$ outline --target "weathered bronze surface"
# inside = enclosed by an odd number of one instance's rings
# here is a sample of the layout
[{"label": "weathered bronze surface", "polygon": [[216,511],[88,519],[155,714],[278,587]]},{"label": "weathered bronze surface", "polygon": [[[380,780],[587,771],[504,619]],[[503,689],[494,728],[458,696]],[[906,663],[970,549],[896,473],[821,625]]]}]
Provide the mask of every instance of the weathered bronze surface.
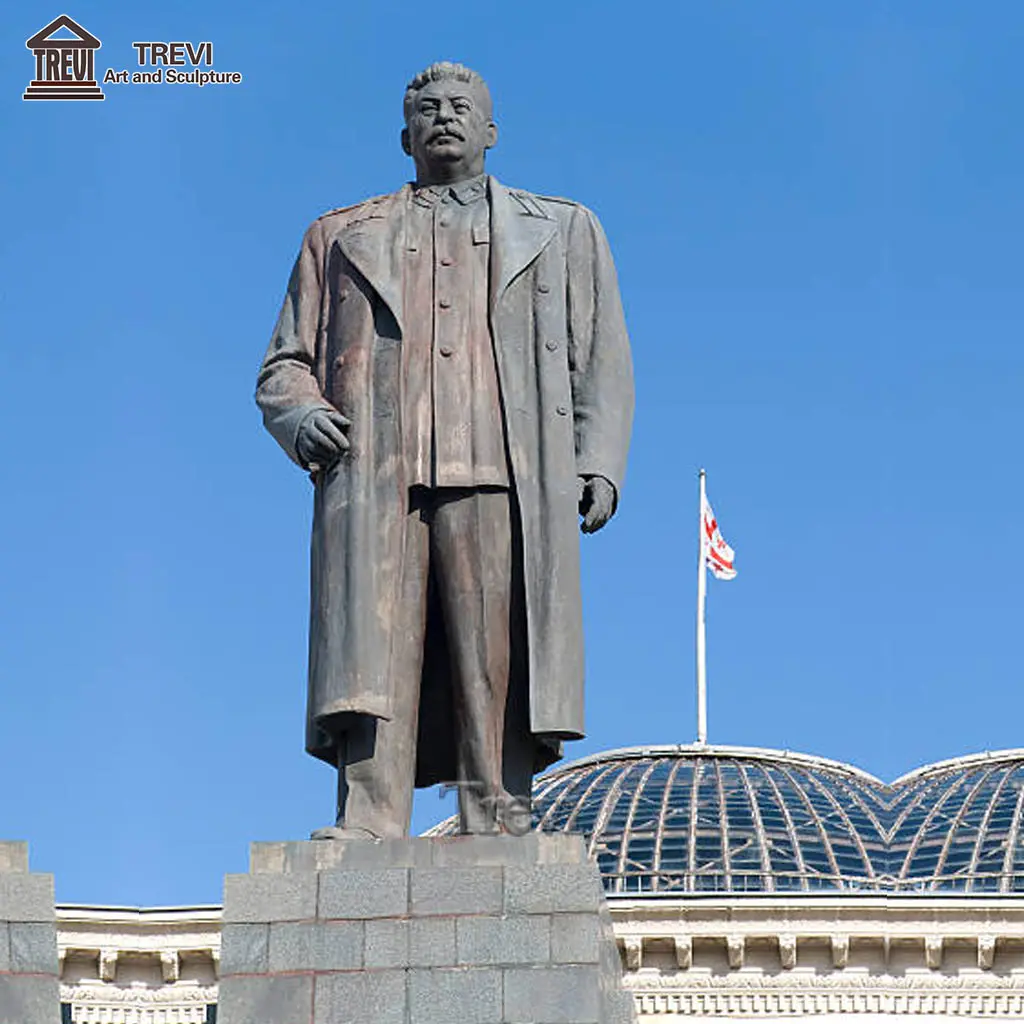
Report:
[{"label": "weathered bronze surface", "polygon": [[532,774],[561,755],[561,741],[583,736],[583,655],[577,523],[585,534],[599,530],[614,513],[625,467],[633,409],[632,363],[613,262],[598,219],[580,204],[507,187],[483,173],[486,152],[497,140],[490,95],[481,77],[461,65],[440,62],[416,76],[405,91],[403,147],[416,164],[416,180],[395,192],[323,215],[307,230],[259,377],[256,397],[269,432],[315,482],[306,750],[339,768],[338,824],[321,835],[400,836],[408,832],[413,784],[458,783],[462,829],[475,834],[514,829],[529,796]]}]

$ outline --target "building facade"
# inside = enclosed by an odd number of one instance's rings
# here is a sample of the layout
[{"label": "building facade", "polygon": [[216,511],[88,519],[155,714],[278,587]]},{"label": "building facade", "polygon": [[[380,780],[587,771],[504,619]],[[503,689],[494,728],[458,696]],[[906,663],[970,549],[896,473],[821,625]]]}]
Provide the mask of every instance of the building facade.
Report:
[{"label": "building facade", "polygon": [[[745,748],[683,746],[630,748],[566,763],[536,781],[533,824],[542,830],[582,832],[601,869],[630,990],[642,1021],[666,1022],[685,1018],[759,1019],[858,1017],[863,1020],[972,1017],[1024,1021],[1024,750],[978,755],[929,766],[888,784],[847,765],[805,755]],[[64,905],[57,908],[64,1020],[78,1024],[205,1024],[215,1021],[221,914],[217,907],[127,909]],[[431,831],[443,835],[456,827],[450,819]]]}]

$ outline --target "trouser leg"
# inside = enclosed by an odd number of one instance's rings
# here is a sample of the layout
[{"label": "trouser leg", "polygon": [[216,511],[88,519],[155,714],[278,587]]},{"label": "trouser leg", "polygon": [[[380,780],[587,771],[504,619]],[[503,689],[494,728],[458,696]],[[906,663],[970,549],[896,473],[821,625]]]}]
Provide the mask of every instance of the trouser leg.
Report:
[{"label": "trouser leg", "polygon": [[431,531],[431,562],[437,583],[450,657],[460,791],[460,824],[463,832],[495,832],[499,805],[503,801],[502,772],[503,737],[510,665],[511,554],[510,495],[505,490],[472,490],[438,494]]},{"label": "trouser leg", "polygon": [[392,631],[391,673],[393,682],[393,718],[386,720],[359,715],[339,740],[338,825],[346,828],[366,830],[383,839],[409,834],[415,771],[419,697],[426,621],[429,532],[422,503],[416,494],[410,501],[400,590]]},{"label": "trouser leg", "polygon": [[505,823],[509,831],[521,833],[529,830],[533,772],[535,760],[535,740],[530,726],[528,658],[526,641],[527,637],[521,523],[515,501],[511,494],[511,540],[510,677],[505,719],[503,761],[503,784],[510,800]]},{"label": "trouser leg", "polygon": [[529,830],[533,771],[535,759],[535,741],[530,728],[529,711],[528,674],[525,648],[516,640],[525,637],[525,624],[520,622],[521,597],[513,574],[513,607],[511,619],[511,636],[516,639],[511,642],[511,662],[504,728],[503,755],[503,786],[509,800],[504,824],[509,831],[519,834]]}]

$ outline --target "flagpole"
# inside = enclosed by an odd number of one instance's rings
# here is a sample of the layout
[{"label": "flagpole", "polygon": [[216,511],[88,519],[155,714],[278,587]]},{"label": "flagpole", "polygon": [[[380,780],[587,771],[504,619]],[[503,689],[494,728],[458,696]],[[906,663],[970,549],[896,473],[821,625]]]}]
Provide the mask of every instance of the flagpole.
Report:
[{"label": "flagpole", "polygon": [[706,504],[706,472],[702,468],[699,473],[699,548],[698,571],[696,640],[697,710],[697,740],[699,745],[704,746],[707,742],[706,648],[705,612],[707,579],[706,558],[706,549],[707,541],[704,523],[704,511]]}]

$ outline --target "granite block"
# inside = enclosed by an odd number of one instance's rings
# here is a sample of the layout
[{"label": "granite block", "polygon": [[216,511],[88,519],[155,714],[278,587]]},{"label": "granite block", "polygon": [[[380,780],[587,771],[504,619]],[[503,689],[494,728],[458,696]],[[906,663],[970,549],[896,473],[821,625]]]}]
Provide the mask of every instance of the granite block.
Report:
[{"label": "granite block", "polygon": [[15,973],[49,974],[58,977],[58,957],[56,927],[54,923],[21,922],[9,924],[10,970]]},{"label": "granite block", "polygon": [[440,867],[529,866],[540,864],[577,864],[586,862],[586,849],[582,836],[562,833],[529,833],[522,836],[461,836],[439,837],[432,841],[433,865]]},{"label": "granite block", "polygon": [[489,968],[455,967],[441,968],[409,969],[408,976],[409,1024],[496,1024],[502,1020],[502,975],[500,970]]},{"label": "granite block", "polygon": [[320,873],[320,889],[317,915],[322,919],[361,919],[404,916],[408,910],[409,870],[404,868],[389,868],[381,870],[339,870]]},{"label": "granite block", "polygon": [[411,874],[410,907],[413,916],[465,914],[496,914],[501,912],[503,883],[501,867],[480,867],[414,869]]},{"label": "granite block", "polygon": [[554,864],[587,864],[589,859],[585,840],[581,834],[573,833],[535,833],[538,839],[537,858],[536,863],[541,865]]},{"label": "granite block", "polygon": [[258,842],[250,845],[250,871],[255,874],[272,873],[297,873],[345,869],[360,870],[375,870],[393,868],[430,867],[432,857],[431,840],[420,838],[407,838],[383,841],[363,840],[321,840],[298,842]]},{"label": "granite block", "polygon": [[249,874],[274,873],[284,873],[286,864],[287,848],[293,844],[285,842],[254,842],[250,844],[249,869]]},{"label": "granite block", "polygon": [[535,914],[565,912],[596,912],[604,897],[597,865],[588,863],[579,865],[564,865],[556,864],[531,867],[509,867],[505,869],[504,912],[511,914]]},{"label": "granite block", "polygon": [[623,956],[615,936],[610,912],[606,902],[601,905],[598,916],[598,925],[600,933],[599,951],[600,963],[603,977],[620,989],[624,967]]},{"label": "granite block", "polygon": [[546,964],[550,956],[550,920],[546,915],[512,917],[470,916],[458,918],[456,924],[458,963],[462,965],[495,965]]},{"label": "granite block", "polygon": [[506,968],[504,972],[504,1020],[510,1024],[532,1024],[542,1021],[546,1024],[600,1024],[602,1013],[597,967],[585,966]]},{"label": "granite block", "polygon": [[55,922],[55,917],[53,875],[19,872],[0,874],[0,920],[15,922]]},{"label": "granite block", "polygon": [[318,847],[316,852],[320,871],[337,868],[351,870],[380,870],[392,868],[430,867],[432,858],[431,841],[423,838],[411,837],[377,842],[356,840],[326,841],[308,844]]},{"label": "granite block", "polygon": [[296,922],[274,923],[270,924],[269,949],[269,972],[354,970],[363,967],[364,926],[362,920],[329,922]]},{"label": "granite block", "polygon": [[364,965],[367,969],[410,967],[454,966],[456,962],[455,918],[428,917],[420,919],[388,919],[366,920],[365,925]]},{"label": "granite block", "polygon": [[595,964],[599,962],[599,954],[602,935],[599,919],[593,914],[579,913],[554,914],[550,917],[551,937],[551,960],[555,963]]},{"label": "granite block", "polygon": [[60,1020],[60,1004],[59,983],[57,977],[0,975],[0,1024],[53,1024]]},{"label": "granite block", "polygon": [[599,963],[603,977],[609,978],[613,977],[620,978],[624,969],[623,956],[614,937],[600,940],[598,949],[599,953]]},{"label": "granite block", "polygon": [[367,969],[390,968],[403,968],[409,964],[409,921],[400,919],[372,919],[364,921],[364,965]]},{"label": "granite block", "polygon": [[219,987],[217,1018],[219,1024],[313,1024],[313,974],[301,975],[236,977],[223,980]]},{"label": "granite block", "polygon": [[18,872],[23,873],[28,872],[29,868],[28,857],[28,844],[23,841],[0,841],[0,873]]},{"label": "granite block", "polygon": [[[314,1024],[408,1024],[405,973],[399,969],[322,975],[316,976]],[[291,1024],[290,1020],[283,1018],[277,1024]]]},{"label": "granite block", "polygon": [[316,874],[294,875],[257,874],[253,875],[227,875],[225,879],[224,900],[224,922],[229,923],[268,923],[272,921],[312,919],[316,916],[317,900],[317,878]]},{"label": "granite block", "polygon": [[427,918],[409,920],[409,956],[408,965],[413,967],[452,966],[456,965],[456,919],[449,917]]},{"label": "granite block", "polygon": [[621,982],[618,990],[607,995],[604,1004],[604,1017],[601,1024],[637,1024],[637,1012],[634,998],[631,992],[621,987]]},{"label": "granite block", "polygon": [[258,974],[267,972],[269,963],[269,924],[224,924],[221,931],[221,952],[219,973],[222,978],[237,974]]}]

